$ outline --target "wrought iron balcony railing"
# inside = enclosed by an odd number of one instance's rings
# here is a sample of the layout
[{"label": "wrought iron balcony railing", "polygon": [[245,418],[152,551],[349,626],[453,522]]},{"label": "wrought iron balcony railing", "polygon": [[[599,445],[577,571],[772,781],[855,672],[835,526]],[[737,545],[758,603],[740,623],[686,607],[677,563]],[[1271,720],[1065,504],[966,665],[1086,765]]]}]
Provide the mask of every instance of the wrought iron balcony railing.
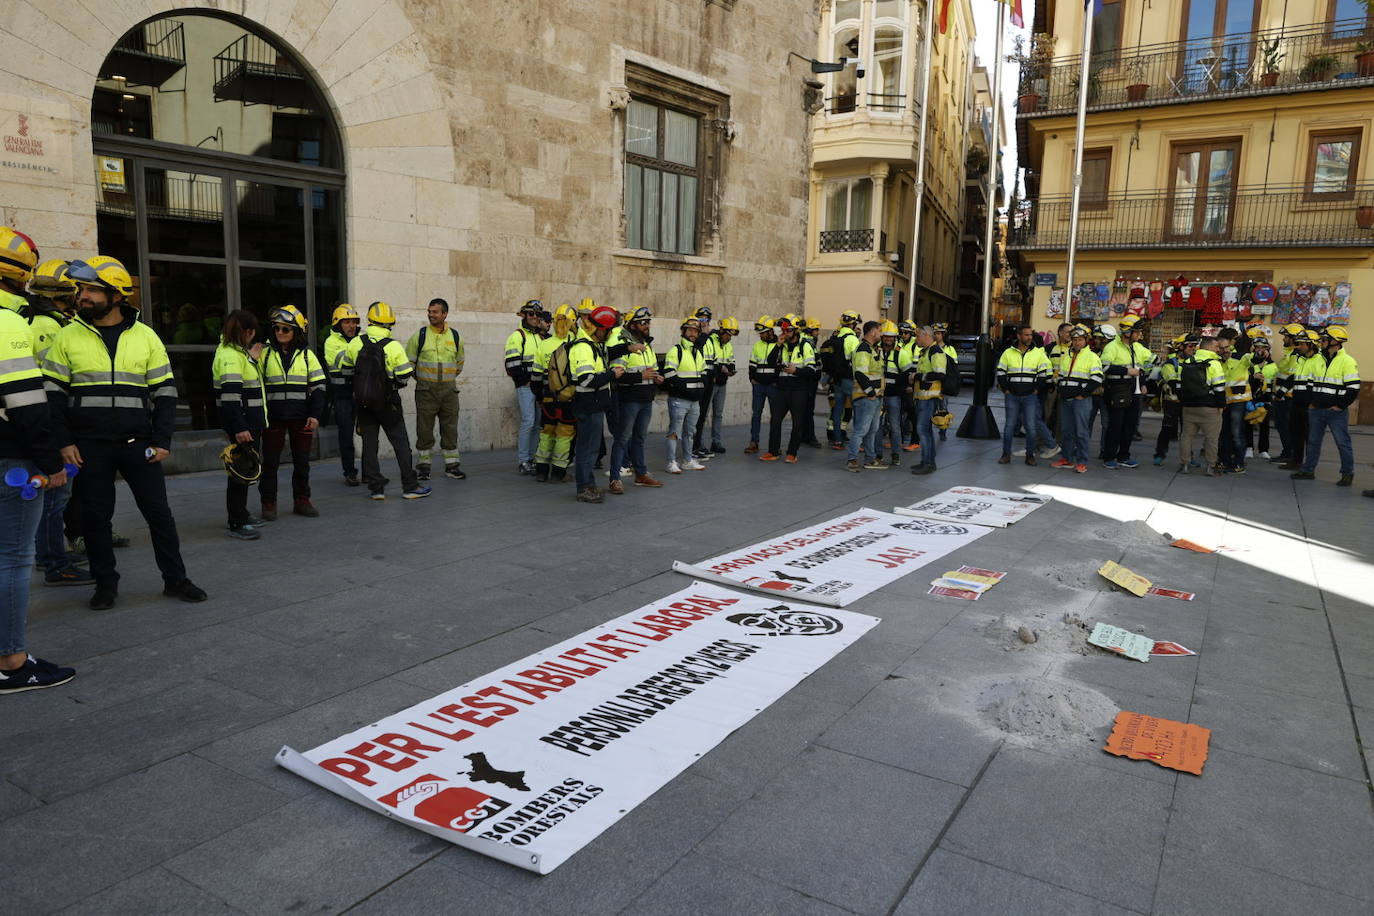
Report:
[{"label": "wrought iron balcony railing", "polygon": [[[1103,109],[1169,104],[1238,96],[1246,96],[1374,84],[1374,23],[1364,19],[1350,19],[1134,47],[1092,54],[1088,74],[1088,108]],[[1054,59],[1041,69],[1022,65],[1019,110],[1022,116],[1060,114],[1077,108],[1081,68],[1078,55]]]},{"label": "wrought iron balcony railing", "polygon": [[118,80],[128,86],[160,86],[185,67],[185,44],[183,23],[172,19],[160,19],[136,27],[121,37],[102,64],[99,74],[101,80]]},{"label": "wrought iron balcony railing", "polygon": [[864,252],[873,251],[874,233],[873,228],[861,229],[821,230],[819,242],[821,253],[850,252]]},{"label": "wrought iron balcony railing", "polygon": [[244,105],[265,104],[280,108],[315,109],[319,107],[313,91],[296,66],[266,41],[252,34],[244,34],[214,56],[215,73],[214,94],[216,101],[227,100],[239,101]]},{"label": "wrought iron balcony railing", "polygon": [[[1190,190],[1131,192],[1094,199],[1084,196],[1077,244],[1082,249],[1314,247],[1374,246],[1374,184],[1362,184],[1338,193],[1314,194],[1309,186],[1236,187],[1209,192]],[[1036,200],[1023,220],[1009,230],[1009,248],[1026,250],[1066,248],[1068,242],[1071,201],[1068,196],[1052,196]]]}]

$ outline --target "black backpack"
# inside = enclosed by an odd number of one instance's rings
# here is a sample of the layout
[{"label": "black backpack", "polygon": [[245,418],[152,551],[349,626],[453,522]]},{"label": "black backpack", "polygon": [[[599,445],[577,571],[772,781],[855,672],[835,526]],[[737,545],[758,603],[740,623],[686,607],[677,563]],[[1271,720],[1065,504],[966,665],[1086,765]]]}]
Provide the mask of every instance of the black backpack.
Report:
[{"label": "black backpack", "polygon": [[837,329],[821,346],[817,352],[821,370],[832,379],[840,380],[852,377],[852,368],[849,361],[845,356],[843,339]]},{"label": "black backpack", "polygon": [[1208,406],[1214,404],[1215,394],[1208,385],[1207,376],[1208,361],[1190,359],[1182,362],[1180,366],[1179,385],[1180,403],[1185,406]]},{"label": "black backpack", "polygon": [[382,410],[386,407],[394,389],[387,367],[384,350],[385,344],[362,334],[362,343],[354,364],[353,387],[354,402],[356,407],[376,411]]}]

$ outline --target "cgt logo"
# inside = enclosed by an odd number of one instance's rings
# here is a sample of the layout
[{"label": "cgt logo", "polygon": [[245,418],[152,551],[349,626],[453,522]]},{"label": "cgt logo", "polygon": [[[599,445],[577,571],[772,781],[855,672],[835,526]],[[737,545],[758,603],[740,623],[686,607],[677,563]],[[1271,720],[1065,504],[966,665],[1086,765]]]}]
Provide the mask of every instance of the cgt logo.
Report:
[{"label": "cgt logo", "polygon": [[379,798],[379,802],[421,820],[465,834],[507,808],[509,803],[469,787],[446,785],[447,780],[434,774],[425,774],[409,784]]}]

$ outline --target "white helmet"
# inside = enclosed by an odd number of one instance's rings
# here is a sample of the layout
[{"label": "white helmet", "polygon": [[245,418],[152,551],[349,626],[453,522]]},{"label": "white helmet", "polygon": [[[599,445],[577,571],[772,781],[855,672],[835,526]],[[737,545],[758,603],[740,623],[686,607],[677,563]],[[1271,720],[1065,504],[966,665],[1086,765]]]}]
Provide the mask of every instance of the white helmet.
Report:
[{"label": "white helmet", "polygon": [[1094,331],[1094,335],[1109,341],[1116,339],[1118,335],[1117,329],[1113,325],[1104,324],[1098,326]]}]

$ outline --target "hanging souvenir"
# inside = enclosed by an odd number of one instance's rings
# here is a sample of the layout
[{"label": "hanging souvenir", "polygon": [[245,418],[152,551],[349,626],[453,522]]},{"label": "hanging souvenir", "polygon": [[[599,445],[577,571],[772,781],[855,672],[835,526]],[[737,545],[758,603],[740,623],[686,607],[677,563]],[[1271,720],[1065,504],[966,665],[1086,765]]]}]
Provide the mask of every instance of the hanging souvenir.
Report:
[{"label": "hanging souvenir", "polygon": [[1313,291],[1309,319],[1310,324],[1318,326],[1325,326],[1329,323],[1333,308],[1332,293],[1330,286],[1323,282]]},{"label": "hanging souvenir", "polygon": [[1047,300],[1046,313],[1046,317],[1051,318],[1061,318],[1064,314],[1064,289],[1051,289]]},{"label": "hanging souvenir", "polygon": [[[1229,284],[1221,288],[1220,294],[1221,306],[1224,320],[1234,320],[1238,317],[1239,305],[1239,287],[1233,284]],[[1214,285],[1213,290],[1218,289]]]},{"label": "hanging souvenir", "polygon": [[1350,303],[1352,288],[1349,282],[1341,281],[1334,288],[1333,304],[1329,323],[1333,325],[1348,325],[1350,317]]},{"label": "hanging souvenir", "polygon": [[1285,282],[1276,288],[1276,302],[1271,320],[1273,324],[1285,325],[1293,322],[1294,294],[1293,287]]},{"label": "hanging souvenir", "polygon": [[1311,285],[1306,283],[1300,283],[1294,289],[1292,322],[1307,325],[1311,323],[1310,316],[1313,292]]},{"label": "hanging souvenir", "polygon": [[1128,281],[1123,278],[1119,278],[1113,283],[1111,297],[1108,304],[1110,315],[1124,315],[1128,311],[1130,298],[1128,294],[1131,290]]},{"label": "hanging souvenir", "polygon": [[1206,304],[1206,295],[1204,287],[1200,285],[1194,284],[1194,285],[1182,287],[1179,292],[1182,295],[1186,296],[1187,307],[1194,310],[1200,310],[1204,308]]},{"label": "hanging souvenir", "polygon": [[1195,297],[1202,300],[1201,310],[1199,320],[1205,324],[1218,325],[1226,320],[1223,309],[1222,300],[1222,288],[1218,286],[1211,286],[1204,289],[1195,285]]}]

